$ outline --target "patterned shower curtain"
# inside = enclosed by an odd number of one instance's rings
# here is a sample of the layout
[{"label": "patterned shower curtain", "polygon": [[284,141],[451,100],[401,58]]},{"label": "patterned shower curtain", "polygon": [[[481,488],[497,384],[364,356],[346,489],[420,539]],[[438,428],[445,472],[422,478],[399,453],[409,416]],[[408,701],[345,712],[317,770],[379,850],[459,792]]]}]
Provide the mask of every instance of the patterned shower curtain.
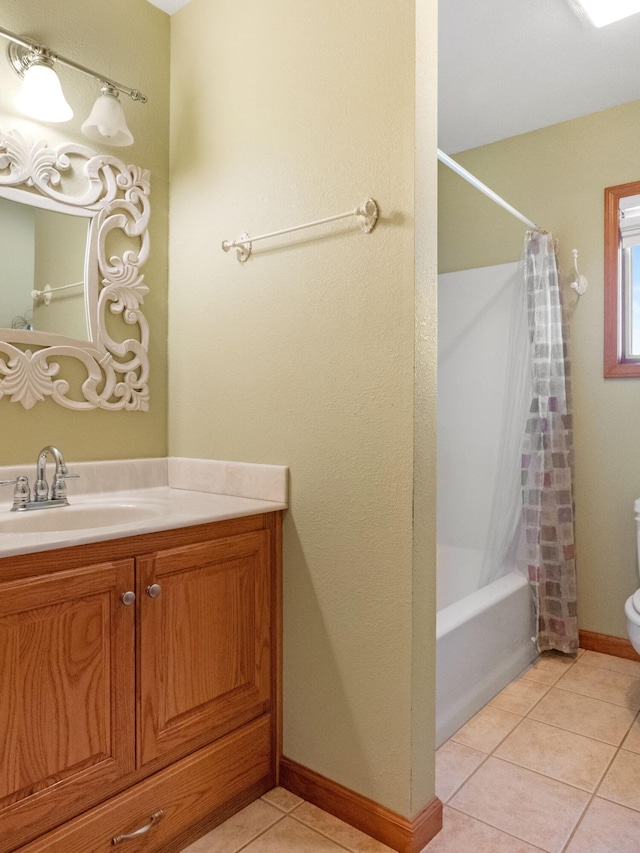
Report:
[{"label": "patterned shower curtain", "polygon": [[575,567],[573,483],[573,441],[570,384],[570,364],[568,356],[568,324],[564,324],[561,296],[553,237],[546,232],[528,231],[525,238],[523,258],[529,333],[532,349],[532,397],[522,452],[522,494],[528,573],[536,604],[538,651],[553,650],[574,654],[578,648],[576,574]]}]

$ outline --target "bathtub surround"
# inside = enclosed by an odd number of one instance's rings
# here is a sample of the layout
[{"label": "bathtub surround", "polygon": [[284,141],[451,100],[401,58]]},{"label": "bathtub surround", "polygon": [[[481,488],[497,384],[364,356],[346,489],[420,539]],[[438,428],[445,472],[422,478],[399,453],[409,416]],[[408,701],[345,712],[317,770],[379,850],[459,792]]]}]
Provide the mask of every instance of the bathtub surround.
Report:
[{"label": "bathtub surround", "polygon": [[[520,264],[515,263],[442,274],[438,278],[438,580],[436,712],[436,738],[438,746],[529,664],[537,653],[531,638],[535,632],[532,594],[526,576],[504,562],[504,544],[513,537],[513,518],[517,523],[522,514],[521,475],[522,439],[531,402],[530,390],[521,380],[530,373],[526,308],[522,301],[523,284]],[[516,328],[522,332],[517,338],[525,343],[522,354],[517,352],[511,335]]]},{"label": "bathtub surround", "polygon": [[[468,551],[474,564],[478,555],[483,565],[483,553],[498,551],[491,544],[492,533],[494,516],[498,520],[505,517],[505,487],[500,483],[500,504],[495,504],[496,482],[506,442],[513,443],[513,401],[506,396],[510,366],[514,361],[511,355],[510,334],[515,313],[513,304],[523,286],[519,262],[440,274],[438,278],[438,482],[437,507],[438,545]],[[515,461],[508,473],[508,479],[517,481],[509,501],[511,511],[521,498],[520,475],[522,433],[531,399],[527,394],[520,407],[523,413],[515,450]],[[488,583],[500,575],[500,566],[494,565],[482,572]],[[448,580],[439,587],[438,596],[449,590],[452,584]],[[474,571],[475,589],[480,585],[480,575]],[[465,583],[466,592],[474,591]],[[526,316],[523,320],[526,336]]]}]

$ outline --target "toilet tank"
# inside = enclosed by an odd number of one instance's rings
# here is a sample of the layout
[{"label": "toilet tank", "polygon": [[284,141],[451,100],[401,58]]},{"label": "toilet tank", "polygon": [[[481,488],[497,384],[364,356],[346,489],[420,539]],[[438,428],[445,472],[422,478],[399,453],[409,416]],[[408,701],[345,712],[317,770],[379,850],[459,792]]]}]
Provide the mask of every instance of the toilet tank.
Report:
[{"label": "toilet tank", "polygon": [[636,521],[636,542],[637,562],[637,566],[640,575],[640,498],[634,501],[634,509]]}]

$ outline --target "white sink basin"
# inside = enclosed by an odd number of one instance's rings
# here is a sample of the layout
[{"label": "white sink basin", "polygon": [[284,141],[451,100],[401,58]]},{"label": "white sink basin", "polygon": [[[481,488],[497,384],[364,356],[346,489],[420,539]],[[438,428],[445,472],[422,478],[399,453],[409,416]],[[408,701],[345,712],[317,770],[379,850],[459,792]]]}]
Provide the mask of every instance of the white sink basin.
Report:
[{"label": "white sink basin", "polygon": [[164,512],[163,506],[131,502],[113,503],[71,504],[65,507],[14,512],[5,512],[0,515],[0,533],[10,533],[14,534],[82,530],[133,523],[157,517]]}]

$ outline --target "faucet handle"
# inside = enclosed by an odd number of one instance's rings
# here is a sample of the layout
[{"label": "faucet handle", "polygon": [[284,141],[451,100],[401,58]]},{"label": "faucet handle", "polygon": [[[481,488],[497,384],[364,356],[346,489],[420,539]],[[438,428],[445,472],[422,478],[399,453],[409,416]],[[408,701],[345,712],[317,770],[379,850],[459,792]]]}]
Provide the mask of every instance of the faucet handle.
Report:
[{"label": "faucet handle", "polygon": [[14,492],[14,508],[17,509],[26,505],[30,500],[30,492],[28,478],[24,476],[17,477]]},{"label": "faucet handle", "polygon": [[[13,478],[15,479],[0,480],[0,486],[3,486],[17,484],[17,478]],[[15,501],[15,489],[14,491],[14,503]]]},{"label": "faucet handle", "polygon": [[14,495],[13,494],[14,500],[12,509],[15,510],[24,506],[30,501],[30,495],[28,479],[26,476],[20,476],[14,479],[0,481],[0,485],[8,485],[15,484]]},{"label": "faucet handle", "polygon": [[69,474],[66,470],[66,465],[65,467],[65,471],[59,470],[55,473],[51,493],[51,498],[55,500],[65,500],[67,497],[66,479],[76,479],[80,478],[80,474]]}]

